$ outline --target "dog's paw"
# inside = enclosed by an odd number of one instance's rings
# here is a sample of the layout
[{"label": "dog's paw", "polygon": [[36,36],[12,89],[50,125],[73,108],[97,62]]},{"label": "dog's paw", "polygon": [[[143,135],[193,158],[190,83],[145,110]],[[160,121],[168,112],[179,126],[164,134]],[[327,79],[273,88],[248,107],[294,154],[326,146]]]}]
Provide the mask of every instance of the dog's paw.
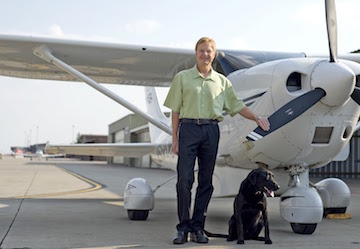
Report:
[{"label": "dog's paw", "polygon": [[265,242],[265,244],[272,244],[272,243],[271,239],[266,239]]},{"label": "dog's paw", "polygon": [[239,240],[238,239],[237,244],[245,244],[244,240]]},{"label": "dog's paw", "polygon": [[228,236],[227,241],[231,242],[229,241],[233,241],[237,238],[229,237]]}]

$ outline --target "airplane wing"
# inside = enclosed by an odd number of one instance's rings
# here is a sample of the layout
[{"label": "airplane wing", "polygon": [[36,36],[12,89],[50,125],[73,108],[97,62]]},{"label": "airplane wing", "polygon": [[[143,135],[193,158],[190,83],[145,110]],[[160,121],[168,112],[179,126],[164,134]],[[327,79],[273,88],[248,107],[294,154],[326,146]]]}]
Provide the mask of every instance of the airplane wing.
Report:
[{"label": "airplane wing", "polygon": [[[14,77],[63,81],[78,81],[80,80],[35,55],[34,50],[42,45],[48,48],[54,56],[79,71],[98,82],[103,83],[151,86],[170,86],[173,77],[177,72],[195,65],[196,61],[193,49],[180,49],[129,45],[110,43],[55,39],[50,38],[7,35],[0,35],[0,75]],[[293,57],[304,57],[304,53],[285,53],[275,52],[219,50],[213,65],[216,70],[226,75],[236,70],[253,66],[268,61]]]},{"label": "airplane wing", "polygon": [[[55,39],[43,37],[36,37],[5,35],[0,35],[0,75],[12,77],[65,81],[80,81],[78,78],[51,62],[55,58],[67,64],[70,68],[78,71],[97,82],[102,83],[151,86],[170,86],[173,76],[179,71],[194,66],[196,61],[193,49],[180,49],[129,45],[110,43]],[[213,63],[214,69],[226,76],[237,70],[251,67],[269,61],[287,58],[306,57],[304,53],[284,53],[278,52],[218,50],[216,58]],[[123,144],[88,144],[84,145],[52,146],[53,150],[57,149],[57,153],[109,156],[120,156],[124,155],[137,157],[150,152],[156,146],[152,144],[137,144],[133,145]],[[170,134],[170,128],[154,120],[120,98],[115,98],[115,100],[136,113],[140,115]],[[43,48],[52,55],[48,62],[35,54]]]},{"label": "airplane wing", "polygon": [[60,153],[74,155],[104,156],[108,156],[110,157],[117,156],[136,157],[140,157],[150,153],[154,150],[157,144],[149,143],[116,143],[102,144],[83,144],[61,145],[46,145],[45,152],[49,154],[56,154]]},{"label": "airplane wing", "polygon": [[0,75],[24,78],[67,81],[78,81],[78,79],[36,56],[33,50],[40,46],[47,46],[56,57],[62,60],[88,76],[101,83],[106,83],[136,85],[141,85],[145,81],[155,86],[168,86],[175,72],[181,70],[189,63],[192,67],[195,61],[194,52],[190,50],[174,49],[116,44],[110,43],[91,42],[71,40],[67,40],[6,35],[0,35]]},{"label": "airplane wing", "polygon": [[[78,78],[60,69],[56,66],[42,59],[35,55],[35,49],[44,46],[57,58],[96,81],[100,83],[151,86],[170,86],[173,77],[177,72],[194,66],[196,62],[193,49],[180,49],[150,46],[130,45],[111,43],[61,39],[42,37],[7,35],[0,34],[0,75],[4,76],[24,78],[63,81],[72,81],[79,82]],[[265,62],[287,58],[306,57],[305,53],[275,52],[240,50],[224,50],[218,49],[213,65],[215,70],[227,76],[234,71],[251,67]],[[352,53],[338,57],[360,63],[360,53]]]}]

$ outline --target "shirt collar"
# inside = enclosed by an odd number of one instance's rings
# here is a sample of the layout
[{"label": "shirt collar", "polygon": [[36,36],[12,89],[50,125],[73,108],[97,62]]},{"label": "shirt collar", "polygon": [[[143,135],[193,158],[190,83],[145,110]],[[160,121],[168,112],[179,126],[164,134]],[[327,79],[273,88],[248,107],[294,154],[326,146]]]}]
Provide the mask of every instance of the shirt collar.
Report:
[{"label": "shirt collar", "polygon": [[[195,65],[192,69],[192,74],[194,79],[199,77],[203,78],[203,77],[200,73],[197,68],[197,64],[195,64]],[[213,69],[211,66],[211,70],[210,73],[207,77],[207,79],[211,79],[213,81],[217,81],[215,80],[216,74],[215,74]]]}]

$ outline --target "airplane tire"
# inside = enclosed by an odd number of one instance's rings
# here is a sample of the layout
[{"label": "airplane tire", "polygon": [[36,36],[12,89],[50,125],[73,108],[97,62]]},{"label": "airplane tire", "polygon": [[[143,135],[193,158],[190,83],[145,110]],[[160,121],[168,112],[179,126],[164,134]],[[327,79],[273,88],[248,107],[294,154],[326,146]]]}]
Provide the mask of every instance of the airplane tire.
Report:
[{"label": "airplane tire", "polygon": [[324,212],[323,217],[325,217],[329,214],[342,214],[346,213],[346,211],[347,207],[342,207],[344,208],[324,208]]},{"label": "airplane tire", "polygon": [[311,234],[316,230],[317,224],[307,224],[295,223],[291,223],[291,226],[294,233],[303,234]]},{"label": "airplane tire", "polygon": [[130,220],[146,220],[148,216],[149,212],[149,210],[127,210],[128,216]]}]

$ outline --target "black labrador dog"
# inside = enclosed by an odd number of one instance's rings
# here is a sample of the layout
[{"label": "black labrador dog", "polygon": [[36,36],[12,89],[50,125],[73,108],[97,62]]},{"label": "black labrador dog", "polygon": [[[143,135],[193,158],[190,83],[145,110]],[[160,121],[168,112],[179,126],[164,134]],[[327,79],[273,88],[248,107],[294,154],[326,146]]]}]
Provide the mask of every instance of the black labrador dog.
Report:
[{"label": "black labrador dog", "polygon": [[[239,192],[235,198],[234,203],[234,213],[229,222],[229,235],[213,234],[206,231],[205,232],[208,237],[223,237],[227,238],[227,241],[232,241],[237,240],[237,244],[244,244],[244,240],[258,240],[265,241],[265,244],[272,244],[269,234],[269,225],[267,213],[267,195],[273,196],[273,192],[280,188],[277,182],[275,181],[272,173],[264,167],[259,167],[259,168],[252,170],[241,184]],[[264,226],[265,228],[265,237],[259,237],[259,234]]]}]

